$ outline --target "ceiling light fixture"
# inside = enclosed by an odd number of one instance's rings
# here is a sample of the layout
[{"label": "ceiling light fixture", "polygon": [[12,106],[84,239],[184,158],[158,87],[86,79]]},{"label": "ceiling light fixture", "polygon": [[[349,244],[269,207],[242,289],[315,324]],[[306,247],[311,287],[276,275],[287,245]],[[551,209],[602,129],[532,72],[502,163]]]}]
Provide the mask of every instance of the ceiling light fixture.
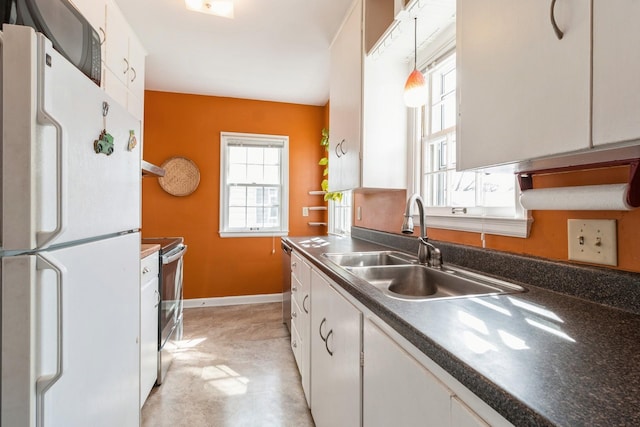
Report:
[{"label": "ceiling light fixture", "polygon": [[404,90],[404,101],[406,106],[411,107],[419,107],[425,104],[427,100],[427,86],[423,74],[417,70],[417,16],[414,20],[414,69],[409,76],[406,82]]},{"label": "ceiling light fixture", "polygon": [[229,18],[234,18],[234,7],[233,0],[185,0],[185,5],[188,10]]}]

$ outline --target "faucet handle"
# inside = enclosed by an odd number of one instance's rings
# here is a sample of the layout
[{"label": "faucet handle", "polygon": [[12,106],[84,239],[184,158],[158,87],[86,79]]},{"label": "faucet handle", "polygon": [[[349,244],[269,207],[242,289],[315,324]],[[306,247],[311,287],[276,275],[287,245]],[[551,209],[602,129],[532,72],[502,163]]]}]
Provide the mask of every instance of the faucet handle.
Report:
[{"label": "faucet handle", "polygon": [[437,248],[435,246],[431,245],[431,249],[429,261],[429,265],[432,267],[437,268],[442,268],[442,258],[441,251]]}]

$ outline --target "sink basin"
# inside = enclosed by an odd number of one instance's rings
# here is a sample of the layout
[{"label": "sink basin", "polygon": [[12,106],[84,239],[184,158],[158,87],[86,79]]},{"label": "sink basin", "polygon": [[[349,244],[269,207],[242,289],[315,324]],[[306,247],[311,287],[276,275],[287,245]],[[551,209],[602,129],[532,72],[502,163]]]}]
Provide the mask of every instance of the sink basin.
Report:
[{"label": "sink basin", "polygon": [[524,292],[525,289],[517,285],[459,269],[455,268],[436,269],[422,265],[387,265],[385,266],[353,267],[347,267],[346,270],[371,284],[388,296],[395,298],[409,300],[425,300],[472,296],[489,295],[507,293]]},{"label": "sink basin", "polygon": [[323,255],[336,264],[342,267],[362,267],[377,266],[400,265],[416,264],[417,259],[401,252],[393,251],[376,251],[374,252],[335,253],[327,253]]}]

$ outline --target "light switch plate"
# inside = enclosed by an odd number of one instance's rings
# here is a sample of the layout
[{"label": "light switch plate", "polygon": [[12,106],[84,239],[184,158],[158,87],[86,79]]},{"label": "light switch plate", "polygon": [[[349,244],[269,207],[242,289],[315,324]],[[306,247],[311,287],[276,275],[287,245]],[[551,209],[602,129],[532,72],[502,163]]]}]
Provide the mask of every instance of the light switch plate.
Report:
[{"label": "light switch plate", "polygon": [[617,266],[617,231],[616,220],[604,220],[568,219],[568,259],[573,260],[597,264]]},{"label": "light switch plate", "polygon": [[302,216],[304,217],[308,217],[309,215],[309,208],[307,207],[303,207],[302,210]]}]

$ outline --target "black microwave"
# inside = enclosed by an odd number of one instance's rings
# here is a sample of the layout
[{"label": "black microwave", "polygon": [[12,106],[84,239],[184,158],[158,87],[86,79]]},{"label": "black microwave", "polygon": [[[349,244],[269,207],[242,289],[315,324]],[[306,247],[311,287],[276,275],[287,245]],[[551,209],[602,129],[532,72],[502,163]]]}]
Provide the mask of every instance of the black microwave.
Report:
[{"label": "black microwave", "polygon": [[95,30],[78,10],[67,0],[0,0],[0,17],[2,23],[30,26],[47,37],[51,41],[54,48],[100,87],[101,81],[101,44],[99,36]]}]

